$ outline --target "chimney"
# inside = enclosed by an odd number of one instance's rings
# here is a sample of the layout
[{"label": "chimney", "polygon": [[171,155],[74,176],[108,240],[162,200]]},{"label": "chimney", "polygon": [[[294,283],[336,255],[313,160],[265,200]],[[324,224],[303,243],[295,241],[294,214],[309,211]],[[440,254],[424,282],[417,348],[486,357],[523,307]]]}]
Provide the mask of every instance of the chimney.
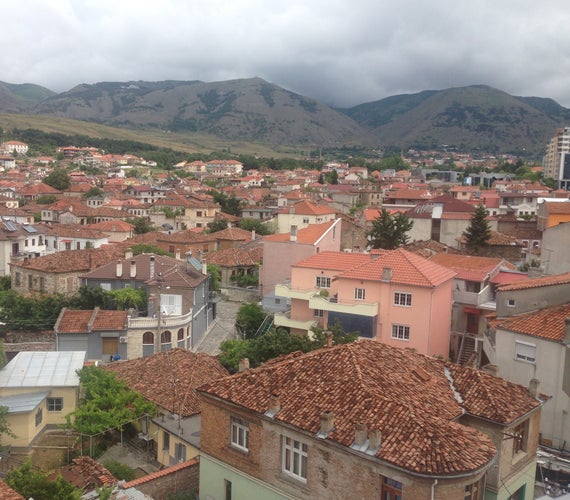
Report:
[{"label": "chimney", "polygon": [[279,394],[276,392],[272,392],[269,399],[267,411],[266,411],[265,415],[273,417],[280,411],[280,403]]},{"label": "chimney", "polygon": [[121,277],[123,272],[122,265],[122,264],[121,260],[118,260],[116,266],[116,277]]},{"label": "chimney", "polygon": [[239,366],[238,370],[239,372],[243,372],[249,369],[250,367],[250,363],[248,358],[243,358],[239,360]]},{"label": "chimney", "polygon": [[128,248],[125,252],[125,259],[131,259],[133,257],[133,253],[131,248]]},{"label": "chimney", "polygon": [[538,392],[540,381],[534,378],[530,380],[529,385],[529,391],[530,395],[534,398],[538,398]]},{"label": "chimney", "polygon": [[181,252],[179,248],[177,248],[175,252],[175,258],[176,260],[180,260],[181,254]]},{"label": "chimney", "polygon": [[297,240],[297,227],[296,225],[292,225],[290,229],[290,242],[296,242]]},{"label": "chimney", "polygon": [[330,433],[334,428],[334,412],[327,410],[321,414],[320,421],[320,426],[319,435],[324,437]]},{"label": "chimney", "polygon": [[149,271],[150,279],[154,278],[155,274],[155,256],[153,255],[151,255],[149,259]]},{"label": "chimney", "polygon": [[326,338],[326,347],[328,348],[332,347],[333,343],[333,335],[332,331],[327,331],[325,332]]},{"label": "chimney", "polygon": [[208,274],[207,265],[207,261],[204,259],[203,258],[201,262],[202,266],[202,274],[206,275]]},{"label": "chimney", "polygon": [[382,274],[382,278],[381,278],[383,282],[390,282],[392,278],[392,268],[386,267],[387,268],[383,268]]},{"label": "chimney", "polygon": [[375,429],[371,429],[368,433],[368,439],[369,441],[368,446],[368,450],[373,453],[376,453],[380,449],[382,441],[382,434],[380,430]]},{"label": "chimney", "polygon": [[367,428],[366,424],[361,423],[357,423],[355,427],[355,434],[354,447],[362,447],[366,444],[368,436]]}]

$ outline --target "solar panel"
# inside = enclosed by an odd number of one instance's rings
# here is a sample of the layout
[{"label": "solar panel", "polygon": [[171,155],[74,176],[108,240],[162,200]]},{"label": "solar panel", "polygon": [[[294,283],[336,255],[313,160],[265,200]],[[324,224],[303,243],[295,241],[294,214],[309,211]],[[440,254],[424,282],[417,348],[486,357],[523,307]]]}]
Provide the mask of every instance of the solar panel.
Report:
[{"label": "solar panel", "polygon": [[36,228],[30,225],[23,225],[23,228],[26,232],[31,233],[36,233],[38,232]]},{"label": "solar panel", "polygon": [[15,231],[18,229],[12,221],[4,221],[3,223],[5,227],[8,231]]}]

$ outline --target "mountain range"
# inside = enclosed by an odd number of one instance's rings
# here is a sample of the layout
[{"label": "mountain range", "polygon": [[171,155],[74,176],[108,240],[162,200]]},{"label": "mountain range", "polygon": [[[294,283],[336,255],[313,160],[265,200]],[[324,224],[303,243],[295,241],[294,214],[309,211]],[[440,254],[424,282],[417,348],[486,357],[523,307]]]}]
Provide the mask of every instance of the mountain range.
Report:
[{"label": "mountain range", "polygon": [[570,110],[547,98],[513,96],[492,87],[477,85],[393,96],[345,109],[335,109],[311,98],[294,93],[258,78],[207,83],[199,81],[121,82],[107,82],[80,85],[59,94],[37,85],[0,83],[0,112],[15,114],[41,115],[79,120],[137,130],[164,130],[187,134],[199,133],[230,141],[249,141],[274,145],[306,145],[326,148],[342,146],[440,148],[444,145],[463,151],[477,150],[540,156],[556,129],[570,123]]}]

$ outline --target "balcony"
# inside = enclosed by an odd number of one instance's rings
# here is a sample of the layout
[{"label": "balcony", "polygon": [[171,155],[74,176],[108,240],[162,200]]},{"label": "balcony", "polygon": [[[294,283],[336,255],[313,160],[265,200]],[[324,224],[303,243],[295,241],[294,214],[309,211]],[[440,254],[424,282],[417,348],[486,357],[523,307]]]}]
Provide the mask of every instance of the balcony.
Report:
[{"label": "balcony", "polygon": [[[192,311],[191,311],[183,315],[169,316],[162,315],[160,328],[163,330],[171,330],[188,326],[192,321]],[[148,317],[128,317],[128,328],[133,329],[156,330],[158,327],[158,318]]]},{"label": "balcony", "polygon": [[493,302],[494,300],[492,288],[489,285],[484,288],[479,292],[471,292],[464,290],[457,290],[453,292],[453,299],[454,301],[462,304],[475,306],[479,306]]},{"label": "balcony", "polygon": [[309,309],[317,309],[341,313],[352,314],[362,316],[373,317],[378,315],[378,308],[379,304],[377,302],[371,303],[358,302],[350,303],[338,303],[336,297],[325,297],[313,294],[313,295],[309,300]]},{"label": "balcony", "polygon": [[274,325],[278,327],[279,326],[302,330],[309,332],[312,328],[318,324],[315,320],[304,321],[294,320],[290,318],[290,311],[289,311],[285,313],[276,313],[274,316]]},{"label": "balcony", "polygon": [[291,299],[295,299],[308,300],[317,292],[313,289],[292,289],[290,283],[285,282],[275,285],[275,295],[279,297],[285,297]]}]

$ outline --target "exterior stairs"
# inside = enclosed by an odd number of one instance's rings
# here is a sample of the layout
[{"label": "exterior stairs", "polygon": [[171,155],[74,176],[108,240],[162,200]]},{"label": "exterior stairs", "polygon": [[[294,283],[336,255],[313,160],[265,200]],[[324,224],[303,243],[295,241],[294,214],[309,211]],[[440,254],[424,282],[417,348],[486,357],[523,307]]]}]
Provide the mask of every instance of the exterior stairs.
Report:
[{"label": "exterior stairs", "polygon": [[472,366],[477,359],[476,342],[475,337],[470,335],[465,334],[462,338],[460,350],[457,361],[458,364],[468,366]]}]

